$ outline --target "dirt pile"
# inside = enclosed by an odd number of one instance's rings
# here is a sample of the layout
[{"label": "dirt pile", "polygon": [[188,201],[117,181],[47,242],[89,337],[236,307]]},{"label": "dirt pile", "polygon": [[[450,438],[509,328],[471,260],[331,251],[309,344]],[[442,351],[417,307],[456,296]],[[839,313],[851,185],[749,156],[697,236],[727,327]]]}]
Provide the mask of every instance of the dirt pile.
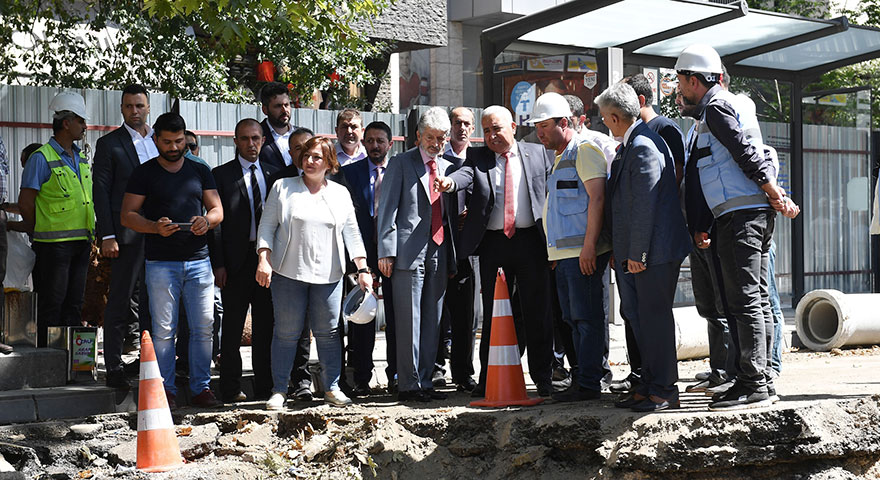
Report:
[{"label": "dirt pile", "polygon": [[175,414],[178,438],[187,465],[173,473],[148,475],[134,471],[136,444],[136,414],[116,414],[89,418],[76,423],[58,422],[5,427],[0,432],[0,453],[11,468],[30,478],[223,478],[252,479],[272,477],[285,478],[489,479],[644,478],[678,479],[801,478],[809,479],[880,478],[880,395],[848,400],[828,400],[784,408],[730,414],[686,413],[635,415],[612,408],[610,400],[590,405],[553,404],[527,409],[477,410],[462,406],[416,409],[407,407],[358,405],[341,411],[323,405],[279,414],[255,409]]}]

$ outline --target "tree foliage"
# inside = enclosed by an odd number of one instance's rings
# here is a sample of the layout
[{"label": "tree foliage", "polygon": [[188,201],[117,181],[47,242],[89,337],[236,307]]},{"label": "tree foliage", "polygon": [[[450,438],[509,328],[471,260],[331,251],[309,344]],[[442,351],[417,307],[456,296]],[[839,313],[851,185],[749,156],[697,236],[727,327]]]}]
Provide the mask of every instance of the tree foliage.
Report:
[{"label": "tree foliage", "polygon": [[[5,0],[0,3],[0,41],[19,48],[5,48],[0,55],[0,83],[18,83],[22,65],[33,84],[79,88],[119,88],[131,82],[138,82],[180,98],[235,102],[253,99],[253,70],[258,60],[272,60],[278,68],[280,80],[289,82],[297,94],[309,99],[314,88],[328,89],[334,81],[330,76],[361,84],[374,80],[364,61],[381,53],[382,45],[371,41],[357,30],[358,21],[376,16],[390,0],[119,0],[112,2],[97,0]],[[244,74],[230,65],[249,61]]]}]

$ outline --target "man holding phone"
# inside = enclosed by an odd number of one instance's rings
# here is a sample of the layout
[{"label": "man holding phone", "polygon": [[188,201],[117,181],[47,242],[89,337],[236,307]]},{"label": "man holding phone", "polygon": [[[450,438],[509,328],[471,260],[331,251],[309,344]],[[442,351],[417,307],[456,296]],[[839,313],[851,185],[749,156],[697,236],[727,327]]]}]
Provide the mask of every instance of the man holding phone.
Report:
[{"label": "man holding phone", "polygon": [[131,175],[122,204],[121,221],[123,226],[145,234],[146,281],[151,309],[154,346],[168,401],[172,409],[176,407],[175,364],[175,340],[180,304],[185,308],[190,329],[189,350],[191,405],[199,407],[212,407],[220,405],[209,388],[213,322],[213,275],[208,253],[206,233],[223,220],[223,209],[214,179],[208,166],[183,157],[186,146],[184,118],[175,113],[167,113],[158,117],[153,127],[155,143],[160,156],[137,167]]}]

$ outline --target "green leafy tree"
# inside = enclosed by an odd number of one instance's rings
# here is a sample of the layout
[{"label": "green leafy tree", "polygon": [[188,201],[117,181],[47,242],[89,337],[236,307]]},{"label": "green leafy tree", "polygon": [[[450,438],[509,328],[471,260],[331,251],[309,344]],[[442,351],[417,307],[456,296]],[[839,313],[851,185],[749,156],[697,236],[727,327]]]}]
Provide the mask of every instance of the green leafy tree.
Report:
[{"label": "green leafy tree", "polygon": [[357,20],[367,21],[378,14],[391,0],[121,0],[116,2],[49,0],[6,0],[0,3],[0,43],[18,48],[5,48],[0,55],[0,83],[18,83],[23,69],[33,84],[79,88],[120,88],[129,82],[138,82],[180,98],[238,102],[254,99],[251,89],[257,86],[253,74],[257,60],[272,60],[279,69],[279,79],[290,83],[294,93],[309,99],[314,88],[329,89],[344,82],[363,84],[374,80],[373,74],[364,66],[367,59],[380,55],[384,45],[371,41],[357,30]]}]

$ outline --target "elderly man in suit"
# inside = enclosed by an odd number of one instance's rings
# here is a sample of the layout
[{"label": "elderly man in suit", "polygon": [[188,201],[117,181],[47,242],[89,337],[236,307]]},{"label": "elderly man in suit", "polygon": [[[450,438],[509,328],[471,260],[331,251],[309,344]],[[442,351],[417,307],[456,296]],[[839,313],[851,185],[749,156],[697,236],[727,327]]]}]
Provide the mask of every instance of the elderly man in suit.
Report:
[{"label": "elderly man in suit", "polygon": [[268,400],[273,385],[270,367],[270,351],[274,321],[272,301],[269,289],[258,285],[255,276],[258,259],[256,252],[256,232],[270,183],[269,176],[275,173],[274,166],[261,164],[259,156],[264,140],[261,124],[252,118],[245,118],[236,124],[234,140],[237,154],[235,159],[213,169],[213,173],[222,205],[227,214],[225,222],[215,228],[209,241],[210,255],[216,285],[220,288],[224,307],[221,347],[220,390],[223,401],[227,403],[244,401],[248,398],[241,390],[242,363],[240,353],[241,337],[249,306],[252,320],[252,357],[254,376],[254,398]]},{"label": "elderly man in suit", "polygon": [[[121,204],[130,175],[135,168],[159,155],[152,137],[153,133],[147,121],[150,112],[149,95],[142,85],[132,84],[123,89],[121,105],[123,120],[122,126],[98,139],[95,150],[93,170],[93,196],[95,205],[97,237],[101,240],[101,255],[111,259],[111,276],[110,289],[104,314],[105,356],[107,370],[106,385],[115,388],[125,388],[129,387],[123,368],[121,356],[126,335],[131,334],[133,341],[137,342],[136,323],[140,323],[140,330],[150,330],[150,319],[146,289],[143,278],[144,266],[144,235],[120,225]],[[131,302],[137,285],[138,301]]]},{"label": "elderly man in suit", "polygon": [[646,412],[678,407],[677,370],[672,306],[681,262],[692,248],[680,207],[673,160],[665,142],[640,119],[638,96],[629,84],[619,83],[611,86],[596,99],[604,122],[615,136],[623,137],[623,144],[613,162],[607,190],[606,223],[611,225],[613,256],[621,299],[621,314],[631,325],[642,360],[642,381],[633,392],[625,395],[616,402],[616,406]]},{"label": "elderly man in suit", "polygon": [[421,116],[418,125],[418,146],[392,158],[382,182],[378,205],[378,266],[383,276],[392,277],[396,326],[397,360],[399,387],[398,400],[424,402],[434,399],[445,399],[446,395],[433,389],[432,374],[438,343],[442,308],[448,273],[455,273],[455,254],[452,237],[458,211],[454,196],[443,195],[434,188],[435,179],[450,174],[454,166],[441,155],[451,126],[444,108],[432,107]]},{"label": "elderly man in suit", "polygon": [[481,371],[479,385],[472,391],[475,397],[484,397],[487,371],[496,275],[498,268],[502,268],[509,283],[516,283],[524,319],[529,358],[530,374],[541,396],[550,396],[552,392],[551,376],[553,328],[549,305],[549,270],[545,236],[540,222],[546,195],[546,180],[554,159],[553,153],[540,145],[516,142],[514,136],[516,125],[509,110],[501,106],[490,106],[483,111],[481,122],[486,147],[468,148],[467,159],[463,166],[449,177],[438,179],[437,186],[440,191],[471,189],[460,244],[460,255],[478,255],[483,299],[483,340],[480,345]]}]

